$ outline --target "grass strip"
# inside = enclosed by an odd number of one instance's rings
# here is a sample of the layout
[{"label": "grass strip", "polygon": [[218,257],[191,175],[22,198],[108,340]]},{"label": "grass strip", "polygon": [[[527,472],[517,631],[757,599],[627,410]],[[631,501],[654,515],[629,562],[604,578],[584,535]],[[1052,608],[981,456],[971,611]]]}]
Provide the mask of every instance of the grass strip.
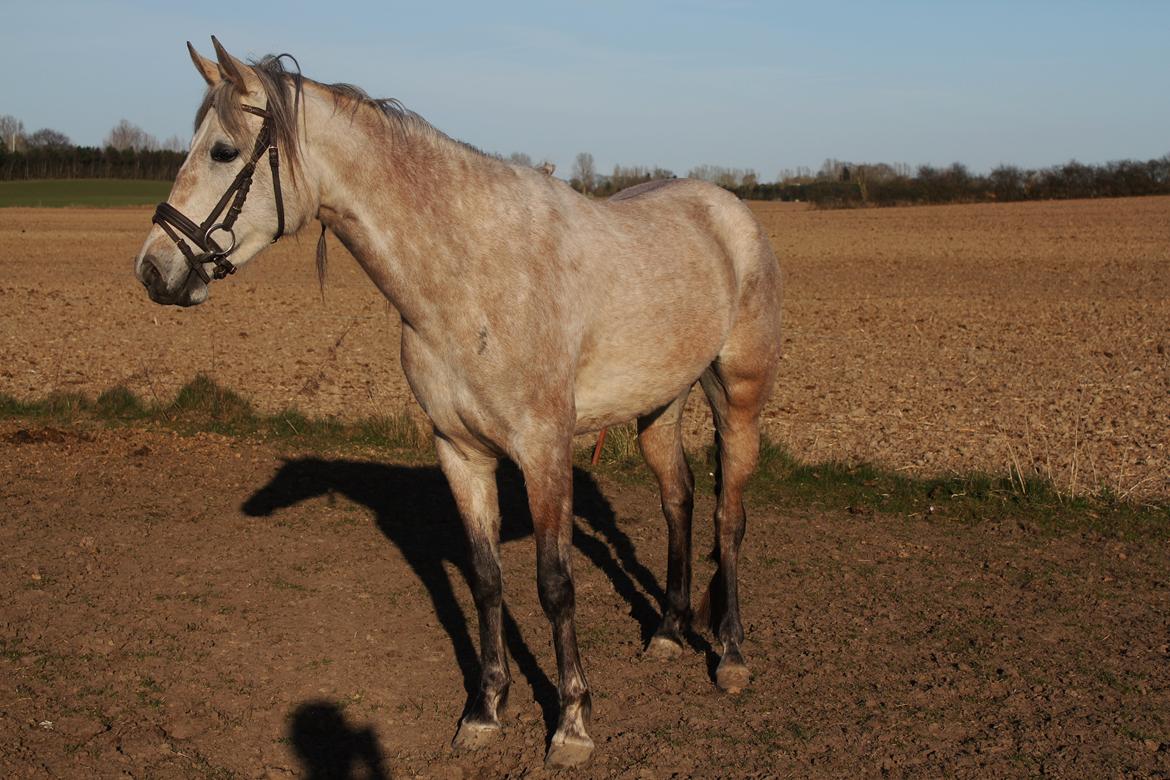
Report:
[{"label": "grass strip", "polygon": [[77,206],[100,207],[117,207],[155,204],[166,199],[172,185],[170,181],[114,179],[63,179],[59,180],[22,180],[0,181],[0,207],[64,207]]},{"label": "grass strip", "polygon": [[242,396],[217,384],[205,375],[199,375],[180,389],[172,401],[159,403],[145,401],[123,386],[112,387],[94,399],[75,393],[53,393],[40,400],[22,401],[6,394],[0,394],[0,418],[36,420],[63,425],[92,421],[112,425],[149,424],[185,433],[208,432],[232,436],[247,436],[265,439],[295,440],[308,446],[339,448],[359,446],[424,456],[431,453],[431,443],[410,417],[404,413],[348,422],[327,418],[310,418],[293,408],[273,414],[261,414]]},{"label": "grass strip", "polygon": [[[766,439],[761,446],[759,465],[747,491],[749,500],[789,511],[818,510],[841,511],[862,520],[878,515],[928,518],[961,522],[1012,521],[1043,532],[1091,531],[1109,538],[1170,538],[1170,500],[1120,500],[1105,487],[1093,494],[1068,495],[1046,480],[1014,473],[1001,475],[973,473],[926,477],[912,476],[864,462],[802,462],[781,444]],[[356,448],[374,449],[411,462],[434,461],[432,441],[406,413],[351,421],[308,417],[293,408],[274,414],[260,414],[246,399],[201,374],[184,386],[170,402],[147,402],[123,386],[111,388],[94,399],[75,393],[53,393],[41,400],[25,401],[0,393],[0,418],[44,421],[59,424],[93,421],[109,425],[152,425],[188,433],[203,432],[286,441],[302,446],[338,451]],[[610,427],[598,467],[590,467],[591,447],[577,450],[575,465],[625,483],[653,484],[653,478],[640,457],[634,424]],[[701,453],[688,453],[698,492],[714,492],[717,457],[713,446]]]}]

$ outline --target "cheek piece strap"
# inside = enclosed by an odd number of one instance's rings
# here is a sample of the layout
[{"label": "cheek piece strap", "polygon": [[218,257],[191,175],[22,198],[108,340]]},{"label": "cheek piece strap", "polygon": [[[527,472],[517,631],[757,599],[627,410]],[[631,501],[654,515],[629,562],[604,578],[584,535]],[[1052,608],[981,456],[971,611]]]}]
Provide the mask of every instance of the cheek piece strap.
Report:
[{"label": "cheek piece strap", "polygon": [[[264,119],[251,155],[205,220],[198,224],[167,202],[159,203],[151,222],[158,224],[184,255],[192,274],[196,275],[206,284],[212,279],[222,279],[238,270],[228,258],[238,248],[233,227],[245,203],[258,161],[267,150],[271,170],[278,227],[271,242],[275,243],[284,233],[285,218],[279,173],[279,155],[274,136],[271,115],[267,110],[243,104],[242,109]],[[218,233],[226,234],[227,244],[226,249],[212,237]],[[209,277],[203,265],[211,263],[214,267]],[[199,255],[194,252],[187,240],[201,251]],[[227,212],[220,221],[225,208]]]}]

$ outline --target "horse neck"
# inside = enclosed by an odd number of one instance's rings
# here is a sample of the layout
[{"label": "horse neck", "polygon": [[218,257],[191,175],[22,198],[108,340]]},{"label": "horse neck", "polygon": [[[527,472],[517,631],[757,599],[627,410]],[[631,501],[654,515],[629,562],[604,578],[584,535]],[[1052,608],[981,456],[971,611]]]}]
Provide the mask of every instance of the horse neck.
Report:
[{"label": "horse neck", "polygon": [[424,124],[406,123],[400,127],[364,106],[355,113],[327,105],[322,113],[320,126],[308,128],[320,193],[319,216],[323,224],[332,230],[409,324],[420,325],[435,314],[434,303],[441,299],[450,306],[459,304],[449,298],[450,282],[489,270],[476,261],[478,232],[508,229],[490,216],[497,209],[492,194],[516,178],[506,166],[456,142]]}]

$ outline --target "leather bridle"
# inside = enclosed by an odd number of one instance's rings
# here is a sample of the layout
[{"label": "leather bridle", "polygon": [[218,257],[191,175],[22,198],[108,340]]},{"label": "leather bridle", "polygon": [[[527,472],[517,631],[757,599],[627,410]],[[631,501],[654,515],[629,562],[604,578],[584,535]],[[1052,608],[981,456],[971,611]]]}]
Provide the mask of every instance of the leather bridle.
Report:
[{"label": "leather bridle", "polygon": [[[284,234],[285,218],[279,174],[279,157],[270,111],[252,106],[242,105],[243,110],[263,118],[263,123],[250,158],[234,179],[205,220],[199,225],[167,202],[158,204],[152,222],[160,226],[175,243],[184,256],[192,273],[196,274],[205,284],[212,279],[222,279],[236,271],[236,267],[228,258],[238,248],[233,227],[243,207],[251,185],[257,162],[267,149],[272,176],[278,227],[271,242],[275,243]],[[231,240],[226,249],[211,237],[218,232],[226,233]],[[197,255],[183,237],[190,240],[202,253]],[[208,263],[215,265],[210,277],[203,266]],[[217,221],[230,200],[231,204],[221,222]]]}]

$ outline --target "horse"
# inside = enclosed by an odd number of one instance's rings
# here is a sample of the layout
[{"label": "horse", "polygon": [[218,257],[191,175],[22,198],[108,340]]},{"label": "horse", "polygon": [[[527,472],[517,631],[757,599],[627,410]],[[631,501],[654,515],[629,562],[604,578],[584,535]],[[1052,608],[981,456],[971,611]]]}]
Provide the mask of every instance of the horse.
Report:
[{"label": "horse", "polygon": [[749,685],[738,594],[738,557],[745,530],[744,489],[759,459],[760,414],[777,377],[781,348],[781,271],[770,243],[748,208],[733,195],[710,183],[682,178],[642,183],[603,200],[586,197],[544,171],[502,161],[449,137],[396,101],[374,99],[353,85],[317,83],[283,63],[289,54],[243,63],[213,38],[215,61],[187,49],[206,86],[189,153],[134,263],[136,278],[158,304],[189,306],[207,301],[211,282],[234,273],[271,243],[319,219],[318,272],[324,285],[324,230],[335,234],[401,316],[401,363],[412,392],[433,425],[435,449],[469,540],[472,591],[478,615],[481,678],[454,736],[455,749],[474,749],[498,737],[511,678],[502,625],[502,579],[499,556],[500,512],[495,472],[502,457],[517,463],[524,479],[536,546],[538,597],[552,630],[558,673],[559,715],[545,758],[551,768],[586,763],[595,748],[588,731],[592,698],[578,650],[572,565],[572,465],[574,436],[636,419],[640,450],[657,481],[668,532],[667,590],[661,622],[644,652],[653,658],[677,658],[697,613],[691,608],[693,477],[682,446],[681,421],[685,401],[696,382],[707,396],[716,428],[715,572],[702,602],[721,648],[714,684],[733,695]]}]

